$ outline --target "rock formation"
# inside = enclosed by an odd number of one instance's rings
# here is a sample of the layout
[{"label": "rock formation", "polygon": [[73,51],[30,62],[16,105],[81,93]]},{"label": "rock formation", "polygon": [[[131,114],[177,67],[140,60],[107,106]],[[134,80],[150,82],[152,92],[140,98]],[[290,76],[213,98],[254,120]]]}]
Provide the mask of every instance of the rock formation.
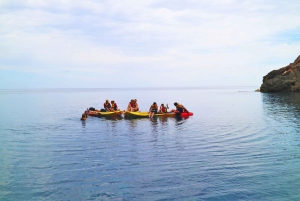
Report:
[{"label": "rock formation", "polygon": [[291,62],[288,66],[278,69],[279,70],[274,70],[270,72],[265,76],[263,78],[263,82],[260,88],[261,93],[262,92],[300,92],[300,56],[298,56],[296,60],[292,63]]}]

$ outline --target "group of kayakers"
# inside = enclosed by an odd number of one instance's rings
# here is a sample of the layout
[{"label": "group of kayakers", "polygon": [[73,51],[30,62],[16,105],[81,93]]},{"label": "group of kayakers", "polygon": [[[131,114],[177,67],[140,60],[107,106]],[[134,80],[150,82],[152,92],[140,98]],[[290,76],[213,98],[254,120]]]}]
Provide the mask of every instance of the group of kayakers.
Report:
[{"label": "group of kayakers", "polygon": [[[113,99],[110,103],[109,100],[106,100],[104,104],[103,105],[104,109],[102,109],[102,111],[111,112],[120,111],[120,110],[117,105],[117,104]],[[139,111],[138,102],[137,104],[137,99],[131,99],[131,100],[128,105],[126,111],[135,112]]]},{"label": "group of kayakers", "polygon": [[[155,114],[159,113],[171,113],[180,114],[184,112],[188,112],[188,111],[183,105],[176,102],[175,101],[174,105],[176,108],[177,109],[173,109],[169,112],[168,111],[169,107],[167,103],[166,106],[163,104],[161,104],[159,108],[156,102],[154,102],[150,107],[148,112],[149,116],[149,118],[152,118]],[[103,105],[103,109],[99,110],[102,112],[115,112],[120,111],[117,104],[114,100],[108,101],[110,100],[106,100]],[[137,101],[137,99],[131,99],[131,101],[129,102],[125,112],[127,111],[130,112],[137,112],[139,111],[139,107]],[[82,114],[82,118],[80,119],[84,120],[87,118],[90,110],[96,110],[93,108],[89,108]]]},{"label": "group of kayakers", "polygon": [[[149,117],[152,118],[155,114],[160,113],[168,113],[167,109],[168,110],[169,108],[167,103],[166,106],[163,104],[161,104],[159,109],[158,111],[158,106],[156,102],[155,102],[150,106],[149,111]],[[172,113],[180,114],[184,112],[188,112],[188,111],[183,105],[176,102],[175,101],[174,105],[176,108],[177,109],[173,109],[169,112]]]}]

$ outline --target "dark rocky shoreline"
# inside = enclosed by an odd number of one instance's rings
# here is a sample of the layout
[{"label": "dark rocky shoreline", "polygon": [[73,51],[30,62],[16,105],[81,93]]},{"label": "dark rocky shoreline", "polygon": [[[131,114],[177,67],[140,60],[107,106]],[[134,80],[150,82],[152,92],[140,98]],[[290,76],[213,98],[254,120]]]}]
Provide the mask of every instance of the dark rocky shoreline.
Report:
[{"label": "dark rocky shoreline", "polygon": [[300,55],[299,55],[296,60],[285,67],[281,68],[277,70],[274,70],[270,72],[265,76],[263,78],[263,82],[260,88],[260,92],[300,92]]}]

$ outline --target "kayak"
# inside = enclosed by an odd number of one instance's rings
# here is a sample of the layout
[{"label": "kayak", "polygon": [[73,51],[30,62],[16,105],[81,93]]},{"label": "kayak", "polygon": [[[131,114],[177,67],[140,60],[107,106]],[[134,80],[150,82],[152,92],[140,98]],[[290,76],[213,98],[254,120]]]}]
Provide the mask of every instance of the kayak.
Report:
[{"label": "kayak", "polygon": [[148,112],[135,112],[125,111],[124,114],[125,117],[148,117]]},{"label": "kayak", "polygon": [[117,111],[113,112],[98,112],[99,115],[97,116],[104,117],[117,116],[121,116],[122,114],[122,112],[120,111]]},{"label": "kayak", "polygon": [[104,117],[117,116],[121,116],[122,114],[122,112],[121,111],[109,112],[101,112],[98,110],[94,110],[96,111],[89,111],[89,115],[91,116],[100,117]]},{"label": "kayak", "polygon": [[89,111],[89,116],[99,117],[98,116],[98,115],[100,111],[98,110],[94,110],[96,111]]},{"label": "kayak", "polygon": [[[154,116],[163,117],[172,117],[177,116],[186,117],[191,116],[194,114],[191,112],[184,112],[180,114],[172,113],[160,113],[154,114]],[[149,116],[149,112],[132,112],[126,111],[124,114],[125,117],[147,117]]]},{"label": "kayak", "polygon": [[186,117],[193,116],[193,113],[191,112],[184,112],[179,115],[182,117]]}]

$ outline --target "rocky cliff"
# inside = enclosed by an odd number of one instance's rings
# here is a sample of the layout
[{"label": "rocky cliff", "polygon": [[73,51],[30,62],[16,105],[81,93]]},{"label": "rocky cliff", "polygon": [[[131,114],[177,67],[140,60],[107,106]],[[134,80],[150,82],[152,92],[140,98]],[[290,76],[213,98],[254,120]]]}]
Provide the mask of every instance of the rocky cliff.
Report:
[{"label": "rocky cliff", "polygon": [[300,92],[300,56],[298,56],[298,58],[292,63],[285,67],[275,70],[272,71],[265,76],[263,78],[263,82],[260,88],[261,93],[262,92]]}]

